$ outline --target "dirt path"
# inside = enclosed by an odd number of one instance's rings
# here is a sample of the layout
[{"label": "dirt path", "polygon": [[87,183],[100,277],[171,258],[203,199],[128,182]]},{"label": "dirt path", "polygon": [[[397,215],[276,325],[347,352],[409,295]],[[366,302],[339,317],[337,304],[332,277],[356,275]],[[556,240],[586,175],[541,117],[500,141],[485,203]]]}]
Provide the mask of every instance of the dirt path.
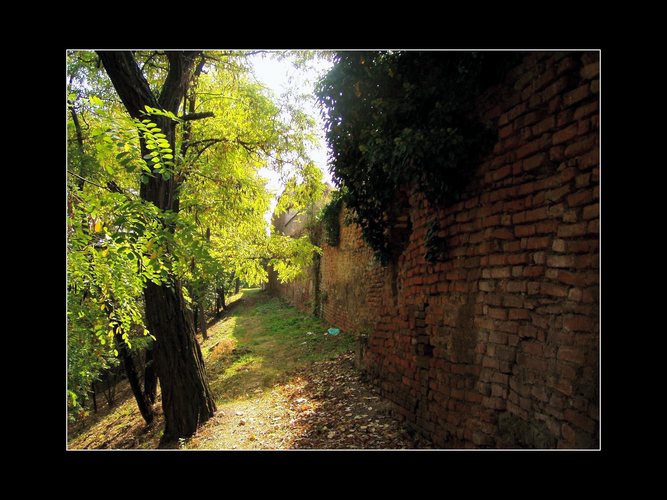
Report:
[{"label": "dirt path", "polygon": [[294,376],[289,382],[244,401],[237,401],[220,408],[214,419],[201,428],[197,435],[181,444],[183,448],[194,449],[402,449],[431,448],[430,443],[417,436],[411,436],[400,422],[390,415],[390,403],[378,396],[374,388],[363,381],[353,365],[353,355],[347,352],[331,360],[319,361]]},{"label": "dirt path", "polygon": [[[220,320],[210,327],[208,340],[201,342],[210,384],[218,409],[216,415],[201,427],[193,437],[172,444],[172,448],[229,450],[284,449],[400,449],[429,448],[431,444],[407,432],[402,424],[390,414],[390,403],[379,396],[374,388],[364,381],[354,366],[351,351],[354,341],[352,335],[343,333],[334,337],[324,335],[327,325],[302,313],[259,290],[247,290],[241,300]],[[119,402],[112,408],[105,408],[85,421],[70,428],[69,449],[156,449],[164,424],[158,395],[156,420],[150,428],[144,425],[126,381],[119,386]]]}]

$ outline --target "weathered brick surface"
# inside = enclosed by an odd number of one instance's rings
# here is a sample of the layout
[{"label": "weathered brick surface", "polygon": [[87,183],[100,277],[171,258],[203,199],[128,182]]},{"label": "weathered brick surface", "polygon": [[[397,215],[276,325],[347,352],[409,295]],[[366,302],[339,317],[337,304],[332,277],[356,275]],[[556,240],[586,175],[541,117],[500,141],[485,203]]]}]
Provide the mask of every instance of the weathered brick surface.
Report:
[{"label": "weathered brick surface", "polygon": [[477,167],[476,180],[459,202],[436,212],[449,248],[445,260],[434,264],[425,260],[424,235],[434,212],[421,194],[410,194],[407,213],[411,234],[401,255],[385,268],[375,262],[357,227],[343,225],[339,247],[324,246],[319,272],[288,286],[272,287],[300,307],[313,310],[314,284],[320,282],[320,313],[326,321],[347,331],[366,335],[360,354],[363,367],[385,396],[397,404],[398,414],[443,447],[511,447],[574,448],[598,446],[599,260],[599,212],[598,53],[532,53],[496,88],[488,90],[477,104],[483,119],[496,123],[500,133],[492,153]]}]

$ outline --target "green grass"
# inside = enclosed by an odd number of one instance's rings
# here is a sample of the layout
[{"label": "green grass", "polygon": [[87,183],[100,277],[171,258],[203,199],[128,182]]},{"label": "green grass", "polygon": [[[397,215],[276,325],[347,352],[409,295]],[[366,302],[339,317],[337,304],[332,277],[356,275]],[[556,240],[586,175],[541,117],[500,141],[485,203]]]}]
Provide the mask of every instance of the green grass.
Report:
[{"label": "green grass", "polygon": [[209,330],[209,338],[202,346],[211,388],[218,404],[222,404],[238,398],[248,397],[254,393],[261,392],[285,380],[291,372],[307,364],[334,356],[353,349],[356,340],[351,332],[341,332],[338,336],[323,335],[329,327],[317,318],[308,315],[258,289],[243,289],[241,302]]}]

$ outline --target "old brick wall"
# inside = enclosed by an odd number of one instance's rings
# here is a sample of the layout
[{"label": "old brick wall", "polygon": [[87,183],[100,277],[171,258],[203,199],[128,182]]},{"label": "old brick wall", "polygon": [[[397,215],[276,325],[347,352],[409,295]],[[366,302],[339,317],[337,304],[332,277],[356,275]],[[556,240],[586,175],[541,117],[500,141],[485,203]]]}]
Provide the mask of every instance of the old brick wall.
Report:
[{"label": "old brick wall", "polygon": [[[483,119],[497,126],[500,137],[459,203],[435,211],[419,193],[409,198],[410,238],[398,261],[383,268],[374,263],[370,250],[361,243],[358,227],[342,225],[341,244],[335,248],[325,246],[319,269],[323,317],[344,330],[368,334],[363,360],[364,368],[406,421],[444,447],[490,447],[589,448],[598,446],[599,398],[599,272],[599,64],[597,52],[551,53],[530,53],[499,85],[487,91],[477,103]],[[449,248],[445,260],[434,265],[426,261],[424,242],[429,218],[437,217]]]}]

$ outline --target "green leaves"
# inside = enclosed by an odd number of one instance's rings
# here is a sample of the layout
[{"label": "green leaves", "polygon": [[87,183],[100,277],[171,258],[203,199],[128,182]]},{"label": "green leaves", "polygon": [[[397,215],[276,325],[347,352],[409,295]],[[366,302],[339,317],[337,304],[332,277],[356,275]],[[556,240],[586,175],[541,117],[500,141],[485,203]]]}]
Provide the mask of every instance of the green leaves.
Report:
[{"label": "green leaves", "polygon": [[[155,123],[148,119],[139,120],[135,118],[135,125],[144,141],[145,147],[151,152],[143,156],[143,159],[152,162],[146,164],[147,168],[147,172],[154,172],[161,175],[164,181],[172,177],[175,165],[173,151],[165,135]],[[146,107],[152,110],[154,115],[154,108]]]},{"label": "green leaves", "polygon": [[443,205],[453,201],[466,184],[479,160],[493,145],[495,134],[475,118],[474,105],[476,96],[490,81],[486,75],[500,75],[508,63],[507,55],[490,53],[444,52],[344,52],[337,55],[335,66],[319,83],[317,94],[326,114],[327,138],[331,152],[331,167],[335,181],[348,189],[347,204],[352,210],[352,221],[360,225],[363,237],[382,261],[395,253],[401,243],[391,235],[398,200],[412,190],[424,193],[432,204]]}]

